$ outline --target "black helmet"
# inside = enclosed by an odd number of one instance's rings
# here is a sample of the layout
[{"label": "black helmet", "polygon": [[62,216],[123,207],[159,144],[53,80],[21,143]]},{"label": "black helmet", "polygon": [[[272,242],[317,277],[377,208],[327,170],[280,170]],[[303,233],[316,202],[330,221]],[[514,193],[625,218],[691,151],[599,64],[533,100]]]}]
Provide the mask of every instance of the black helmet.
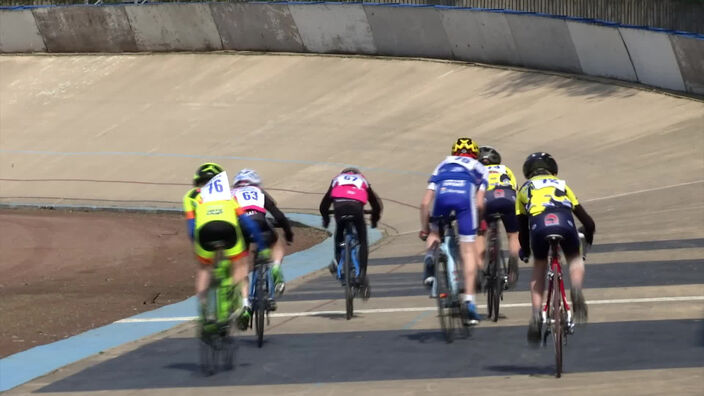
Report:
[{"label": "black helmet", "polygon": [[490,146],[482,146],[479,150],[479,154],[478,159],[482,164],[487,165],[496,165],[501,164],[501,156],[497,150]]},{"label": "black helmet", "polygon": [[526,179],[529,179],[538,174],[545,173],[549,173],[556,176],[558,172],[558,166],[555,160],[550,154],[543,152],[536,152],[527,157],[523,165],[523,173]]},{"label": "black helmet", "polygon": [[219,165],[215,163],[205,163],[200,165],[195,174],[193,178],[193,182],[194,186],[202,185],[206,183],[215,176],[220,173],[223,172],[223,168]]},{"label": "black helmet", "polygon": [[339,173],[343,174],[346,173],[361,174],[360,170],[354,167],[346,167]]}]

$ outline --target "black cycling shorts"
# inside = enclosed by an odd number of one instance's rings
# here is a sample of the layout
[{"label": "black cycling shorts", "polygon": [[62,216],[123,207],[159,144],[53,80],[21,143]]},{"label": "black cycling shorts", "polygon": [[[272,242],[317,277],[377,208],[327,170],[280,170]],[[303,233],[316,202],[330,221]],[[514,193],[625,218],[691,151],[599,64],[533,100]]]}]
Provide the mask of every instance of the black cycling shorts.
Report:
[{"label": "black cycling shorts", "polygon": [[512,189],[496,189],[486,192],[485,199],[485,219],[487,223],[491,221],[491,216],[497,213],[501,214],[505,229],[507,233],[511,233],[518,232],[519,228],[516,212],[515,204],[516,198],[516,192]]},{"label": "black cycling shorts", "polygon": [[567,210],[552,211],[544,212],[530,218],[530,231],[531,247],[534,258],[543,260],[547,258],[549,247],[549,243],[545,238],[551,234],[557,234],[562,236],[561,247],[564,253],[568,257],[579,253],[580,242],[571,211]]},{"label": "black cycling shorts", "polygon": [[198,230],[198,242],[203,249],[207,251],[215,251],[217,248],[215,242],[222,241],[224,244],[223,249],[232,249],[238,242],[236,227],[231,223],[219,220],[215,220],[205,224]]},{"label": "black cycling shorts", "polygon": [[[260,231],[261,237],[266,246],[272,247],[278,240],[278,235],[275,229],[270,223],[268,219],[264,214],[260,212],[256,212],[250,213],[248,211],[247,216],[255,222],[256,222]],[[248,245],[255,242],[251,235],[250,236],[248,232],[245,236],[245,240]]]}]

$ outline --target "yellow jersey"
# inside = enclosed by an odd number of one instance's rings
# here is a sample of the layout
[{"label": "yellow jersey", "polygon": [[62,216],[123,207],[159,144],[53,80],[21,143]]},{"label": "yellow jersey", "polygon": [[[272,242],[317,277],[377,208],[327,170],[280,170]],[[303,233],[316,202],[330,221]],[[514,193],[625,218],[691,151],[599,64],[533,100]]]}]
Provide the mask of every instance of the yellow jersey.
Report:
[{"label": "yellow jersey", "polygon": [[487,191],[493,190],[497,188],[510,188],[516,191],[517,183],[513,173],[507,166],[503,165],[489,165],[484,168],[486,168],[488,173],[488,184]]},{"label": "yellow jersey", "polygon": [[551,175],[539,175],[530,179],[523,185],[518,193],[516,204],[516,214],[535,216],[549,209],[557,209],[562,208],[572,210],[579,204],[576,196],[563,180]]}]

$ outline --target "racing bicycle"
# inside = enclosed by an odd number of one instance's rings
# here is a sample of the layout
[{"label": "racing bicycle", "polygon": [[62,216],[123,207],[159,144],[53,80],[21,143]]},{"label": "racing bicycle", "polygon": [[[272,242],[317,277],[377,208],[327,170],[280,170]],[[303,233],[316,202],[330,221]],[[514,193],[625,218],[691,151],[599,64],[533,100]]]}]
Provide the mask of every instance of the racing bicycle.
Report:
[{"label": "racing bicycle", "polygon": [[206,375],[212,375],[221,367],[225,370],[230,370],[234,368],[234,364],[237,346],[234,334],[233,318],[235,309],[241,305],[241,299],[238,287],[232,284],[230,260],[224,257],[225,241],[217,241],[211,244],[215,251],[214,263],[211,272],[211,280],[207,292],[206,302],[202,309],[202,319],[199,323],[198,331],[200,342],[200,365],[202,372]]},{"label": "racing bicycle", "polygon": [[[563,237],[557,234],[550,234],[545,237],[549,244],[549,251],[548,258],[549,266],[546,277],[548,282],[547,298],[541,314],[542,323],[545,324],[542,340],[545,347],[548,337],[552,334],[555,356],[555,376],[560,379],[563,369],[563,349],[566,344],[567,336],[573,334],[575,327],[572,310],[567,302],[563,279],[560,243]],[[583,234],[579,232],[581,254],[585,260],[587,248]]]},{"label": "racing bicycle", "polygon": [[261,348],[263,344],[264,328],[266,318],[266,325],[270,324],[269,312],[276,310],[274,295],[274,291],[273,276],[271,270],[271,260],[261,258],[257,256],[255,259],[254,269],[252,273],[252,279],[250,283],[250,290],[249,297],[253,313],[252,319],[250,322],[250,328],[254,327],[256,334],[258,347]]},{"label": "racing bicycle", "polygon": [[439,226],[441,242],[434,242],[430,249],[435,270],[435,281],[432,286],[432,296],[436,297],[440,323],[446,342],[451,344],[457,335],[467,338],[469,334],[469,326],[465,326],[466,318],[468,314],[460,296],[464,289],[459,275],[463,273],[461,260],[459,258],[459,248],[453,225],[455,218],[454,214],[447,217],[431,217],[430,221]]},{"label": "racing bicycle", "polygon": [[500,230],[498,226],[501,221],[501,214],[497,213],[491,216],[487,232],[487,245],[485,261],[485,288],[487,299],[488,317],[494,320],[494,322],[498,321],[500,303],[503,299],[503,291],[507,283],[507,263],[501,248]]},{"label": "racing bicycle", "polygon": [[[342,215],[338,227],[344,227],[344,239],[336,248],[341,250],[340,261],[337,266],[337,278],[345,288],[346,319],[349,320],[353,317],[354,311],[354,298],[359,294],[365,300],[369,298],[370,294],[370,289],[368,284],[362,284],[358,281],[361,274],[361,270],[359,260],[359,249],[360,243],[354,222],[354,216],[350,215]],[[365,209],[364,214],[369,214],[372,212]],[[334,215],[334,210],[329,212]]]}]

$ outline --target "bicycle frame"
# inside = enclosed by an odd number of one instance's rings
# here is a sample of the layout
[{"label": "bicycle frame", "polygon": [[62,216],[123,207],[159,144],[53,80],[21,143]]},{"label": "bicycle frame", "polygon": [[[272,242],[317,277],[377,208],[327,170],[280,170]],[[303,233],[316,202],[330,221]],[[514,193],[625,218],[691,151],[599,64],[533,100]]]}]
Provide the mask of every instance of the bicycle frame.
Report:
[{"label": "bicycle frame", "polygon": [[[351,221],[346,221],[345,224],[344,241],[337,248],[344,250],[345,246],[349,246],[351,250],[351,257],[355,276],[359,276],[361,271],[358,256],[359,242],[354,225]],[[338,279],[342,280],[344,277],[342,272],[344,265],[345,255],[341,254],[337,270],[338,272]]]},{"label": "bicycle frame", "polygon": [[[551,239],[550,253],[549,256],[550,265],[548,269],[546,277],[548,282],[548,289],[547,298],[542,313],[543,323],[552,324],[553,319],[548,317],[549,308],[554,291],[555,285],[557,283],[561,297],[563,305],[568,316],[568,323],[571,323],[571,310],[566,298],[562,272],[562,267],[559,258],[559,242],[555,239]],[[554,281],[556,276],[557,282]]]},{"label": "bicycle frame", "polygon": [[[458,280],[461,269],[457,262],[458,246],[453,227],[450,222],[446,224],[442,223],[443,232],[442,241],[439,245],[440,253],[447,257],[447,262],[446,262],[448,277],[448,285],[453,296],[458,296],[460,291],[459,281]],[[433,285],[432,295],[437,296],[438,292],[438,284],[436,281]]]}]

